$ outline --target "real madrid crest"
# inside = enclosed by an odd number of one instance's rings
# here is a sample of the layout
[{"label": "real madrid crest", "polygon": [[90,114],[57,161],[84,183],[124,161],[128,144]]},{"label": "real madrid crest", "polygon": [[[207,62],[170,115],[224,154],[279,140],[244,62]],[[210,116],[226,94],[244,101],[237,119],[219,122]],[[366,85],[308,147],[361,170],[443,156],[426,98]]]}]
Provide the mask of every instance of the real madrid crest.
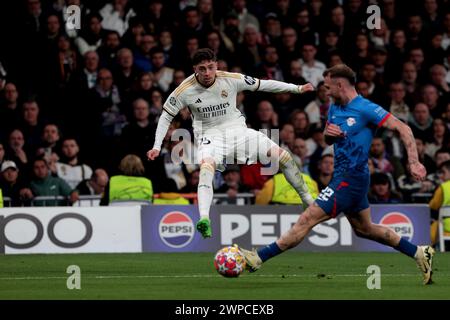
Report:
[{"label": "real madrid crest", "polygon": [[227,91],[223,90],[222,89],[221,96],[223,98],[227,98],[228,96],[228,95]]}]

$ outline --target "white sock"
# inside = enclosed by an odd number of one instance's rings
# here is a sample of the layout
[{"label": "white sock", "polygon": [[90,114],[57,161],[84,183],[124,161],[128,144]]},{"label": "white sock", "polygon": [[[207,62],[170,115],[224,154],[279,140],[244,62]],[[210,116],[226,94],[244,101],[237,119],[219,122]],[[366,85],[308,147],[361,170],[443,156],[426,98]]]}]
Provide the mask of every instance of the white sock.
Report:
[{"label": "white sock", "polygon": [[308,206],[314,202],[314,201],[302,176],[300,170],[296,164],[292,157],[287,151],[283,151],[280,156],[280,166],[283,173],[287,180],[297,192],[301,198],[303,203],[306,203]]},{"label": "white sock", "polygon": [[214,168],[211,164],[203,163],[200,168],[199,180],[197,196],[198,196],[198,204],[200,216],[200,219],[205,218],[209,218],[209,214],[210,208],[213,198],[213,188],[212,183],[214,175]]}]

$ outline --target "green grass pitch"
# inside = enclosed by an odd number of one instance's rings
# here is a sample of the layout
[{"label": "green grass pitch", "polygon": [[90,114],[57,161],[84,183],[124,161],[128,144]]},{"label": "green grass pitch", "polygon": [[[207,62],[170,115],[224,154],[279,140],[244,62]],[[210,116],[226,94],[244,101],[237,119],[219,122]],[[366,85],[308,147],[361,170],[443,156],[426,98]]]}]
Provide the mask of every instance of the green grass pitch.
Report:
[{"label": "green grass pitch", "polygon": [[[434,284],[429,286],[422,285],[422,278],[413,260],[399,253],[299,253],[289,252],[267,262],[262,269],[253,274],[245,273],[238,278],[225,278],[217,274],[213,266],[213,253],[160,253],[116,254],[4,255],[0,256],[0,299],[147,299],[158,300],[199,299],[206,300],[249,299],[265,300],[356,299],[450,299],[450,253],[436,253],[434,261]],[[81,270],[81,290],[67,290],[66,282],[69,275],[65,271],[69,265],[78,265]],[[381,289],[369,290],[366,285],[369,276],[366,272],[369,265],[378,265],[381,270]]]}]

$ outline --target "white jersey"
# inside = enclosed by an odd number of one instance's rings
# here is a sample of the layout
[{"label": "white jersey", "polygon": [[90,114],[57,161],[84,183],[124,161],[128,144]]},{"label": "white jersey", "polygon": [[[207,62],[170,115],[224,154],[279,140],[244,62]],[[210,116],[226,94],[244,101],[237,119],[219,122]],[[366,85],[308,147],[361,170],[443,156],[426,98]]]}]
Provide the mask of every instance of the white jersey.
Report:
[{"label": "white jersey", "polygon": [[170,95],[162,107],[164,111],[158,122],[155,138],[154,149],[161,150],[161,144],[166,134],[171,121],[183,107],[188,107],[191,113],[193,120],[194,133],[197,137],[201,137],[205,132],[212,129],[221,131],[230,128],[247,128],[246,124],[245,117],[236,105],[236,99],[239,92],[247,90],[252,91],[260,91],[277,93],[280,92],[289,92],[299,94],[302,90],[302,86],[282,82],[274,80],[260,80],[243,74],[220,71],[216,71],[216,77],[214,82],[210,87],[205,87],[200,84],[194,74],[185,79]]},{"label": "white jersey", "polygon": [[194,74],[185,79],[179,87],[171,93],[163,107],[165,111],[174,116],[184,107],[188,107],[192,115],[194,132],[199,133],[213,128],[218,129],[234,127],[246,127],[245,118],[241,112],[236,106],[236,101],[237,93],[245,90],[249,90],[253,91],[257,90],[260,84],[260,80],[242,74],[219,71],[217,71],[215,81],[211,86],[207,88],[201,85],[197,80]]},{"label": "white jersey", "polygon": [[83,180],[91,178],[93,172],[91,168],[87,165],[83,164],[74,166],[60,162],[56,162],[57,173],[58,177],[59,177],[66,181],[69,186],[74,190],[78,184]]}]

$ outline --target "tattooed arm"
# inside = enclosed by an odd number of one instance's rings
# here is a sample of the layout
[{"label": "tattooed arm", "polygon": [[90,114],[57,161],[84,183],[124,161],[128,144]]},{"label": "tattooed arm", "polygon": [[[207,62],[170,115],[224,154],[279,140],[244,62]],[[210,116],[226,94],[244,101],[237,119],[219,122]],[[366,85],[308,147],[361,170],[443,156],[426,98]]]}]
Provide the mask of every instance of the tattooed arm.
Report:
[{"label": "tattooed arm", "polygon": [[419,162],[418,158],[418,154],[415,139],[413,133],[411,129],[408,125],[401,121],[391,114],[388,118],[381,126],[388,129],[397,131],[407,151],[408,157],[408,163],[409,169],[412,175],[416,180],[420,181],[424,180],[426,174],[426,170],[424,166]]}]

